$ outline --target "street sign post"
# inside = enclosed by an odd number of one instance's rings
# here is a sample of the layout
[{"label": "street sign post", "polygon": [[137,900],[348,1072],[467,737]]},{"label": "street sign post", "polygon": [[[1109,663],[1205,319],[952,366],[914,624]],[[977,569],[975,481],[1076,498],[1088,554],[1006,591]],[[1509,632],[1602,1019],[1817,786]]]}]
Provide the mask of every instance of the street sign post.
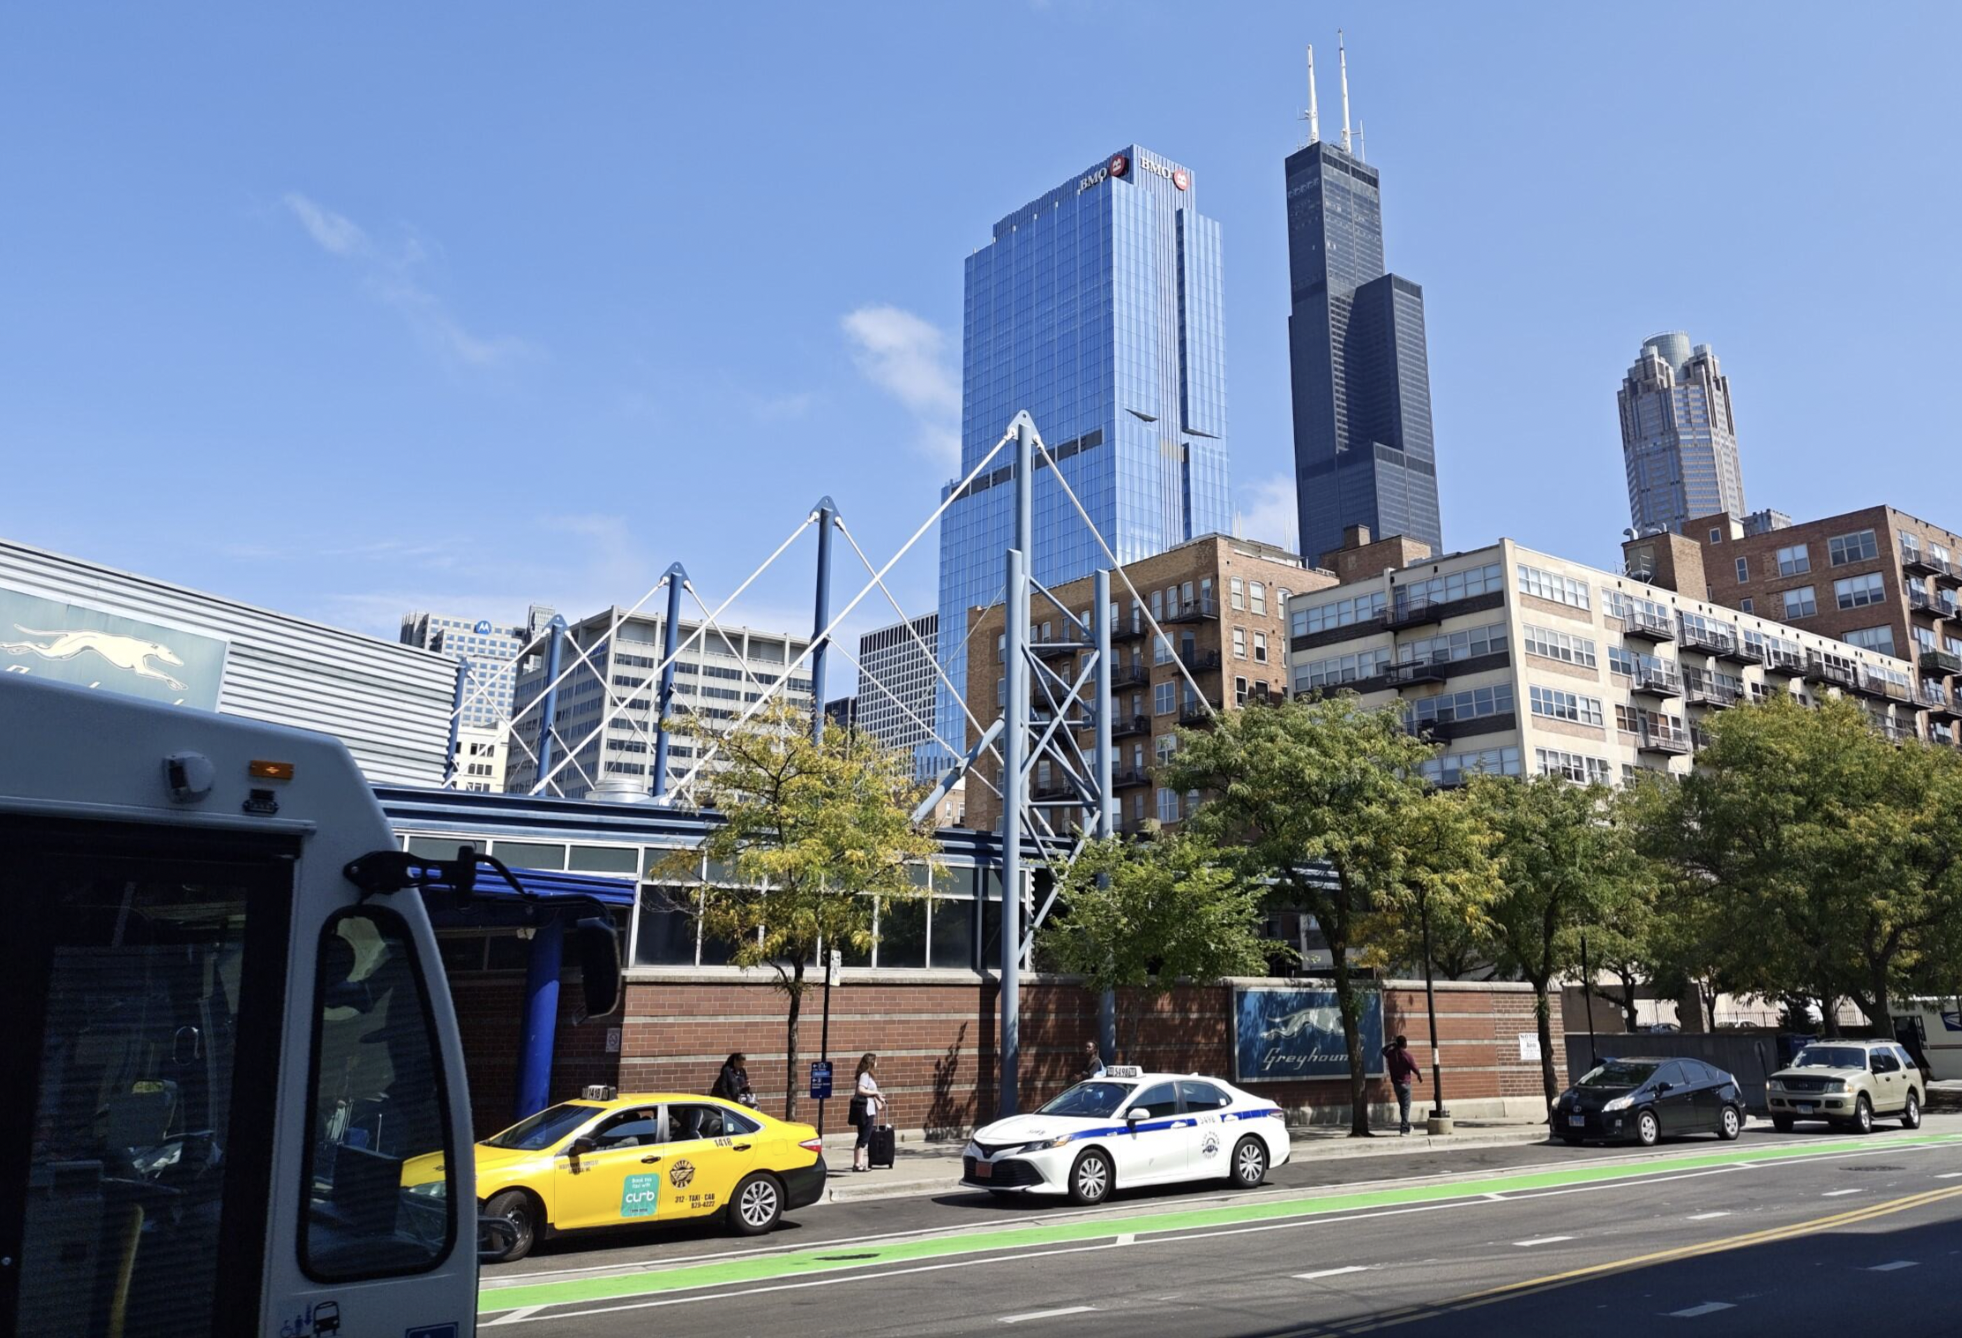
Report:
[{"label": "street sign post", "polygon": [[810,1098],[821,1102],[830,1099],[833,1091],[833,1067],[831,1062],[827,1060],[813,1061],[810,1066]]}]

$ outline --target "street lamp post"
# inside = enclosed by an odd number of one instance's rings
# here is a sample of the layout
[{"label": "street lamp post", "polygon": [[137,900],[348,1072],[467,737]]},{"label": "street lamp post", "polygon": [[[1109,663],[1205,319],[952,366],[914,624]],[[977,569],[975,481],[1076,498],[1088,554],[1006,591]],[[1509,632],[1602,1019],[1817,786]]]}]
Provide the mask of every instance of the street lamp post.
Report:
[{"label": "street lamp post", "polygon": [[1597,1065],[1595,1025],[1592,1007],[1593,987],[1593,977],[1590,968],[1586,933],[1582,931],[1580,938],[1581,958],[1590,1060],[1590,1067]]},{"label": "street lamp post", "polygon": [[1449,1114],[1443,1103],[1440,1050],[1434,987],[1434,973],[1428,895],[1420,896],[1420,916],[1422,928],[1426,997],[1432,1062],[1433,1110],[1432,1114],[1433,1132],[1444,1132],[1444,1123]]}]

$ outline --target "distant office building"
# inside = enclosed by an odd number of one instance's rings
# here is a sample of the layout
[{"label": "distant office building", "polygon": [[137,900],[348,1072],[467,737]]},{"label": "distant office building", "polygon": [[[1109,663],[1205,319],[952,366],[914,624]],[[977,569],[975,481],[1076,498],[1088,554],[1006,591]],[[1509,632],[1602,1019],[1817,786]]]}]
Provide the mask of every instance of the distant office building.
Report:
[{"label": "distant office building", "polygon": [[1633,527],[1639,535],[1661,532],[1682,533],[1688,519],[1725,512],[1741,518],[1747,513],[1729,385],[1709,344],[1692,346],[1686,333],[1670,332],[1645,341],[1618,394],[1622,440]]},{"label": "distant office building", "polygon": [[1289,328],[1299,542],[1306,559],[1326,565],[1349,526],[1362,525],[1375,535],[1406,536],[1442,552],[1422,287],[1386,270],[1379,173],[1362,161],[1361,143],[1349,134],[1345,64],[1342,144],[1323,142],[1311,109],[1310,142],[1285,160],[1291,302]]},{"label": "distant office building", "polygon": [[[1120,561],[1129,564],[1204,534],[1230,530],[1220,226],[1196,209],[1196,181],[1189,170],[1133,144],[1109,156],[998,221],[991,242],[968,257],[965,268],[962,478],[977,465],[1019,410],[1029,410],[1070,487]],[[952,683],[967,682],[965,630],[968,610],[999,600],[1014,521],[1012,461],[1001,458],[952,504],[942,521],[938,626],[948,630],[939,653]],[[1085,576],[1109,562],[1062,490],[1040,470],[1034,482],[1033,577],[1052,587]],[[951,691],[937,693],[936,732],[951,745],[966,737],[966,720]]]},{"label": "distant office building", "polygon": [[434,786],[444,782],[456,674],[453,663],[429,651],[308,621],[105,566],[0,540],[0,690],[11,676],[37,677],[329,734],[343,741],[365,775],[376,784]]},{"label": "distant office building", "polygon": [[441,653],[453,660],[467,662],[459,723],[464,728],[493,729],[511,713],[518,653],[551,616],[551,611],[534,606],[526,627],[496,626],[492,620],[422,612],[405,613],[401,625],[400,642]]},{"label": "distant office building", "polygon": [[[557,771],[545,791],[575,798],[646,799],[650,794],[658,714],[658,674],[664,635],[663,617],[611,608],[568,626],[561,660],[562,679],[556,692],[554,767],[571,752],[573,758]],[[679,621],[673,716],[693,715],[713,729],[727,728],[781,678],[809,647],[809,638],[735,627],[708,630],[690,646],[699,623]],[[538,763],[548,660],[542,651],[526,657],[517,674],[512,753],[506,763],[507,789],[529,793],[540,780]],[[706,757],[707,748],[690,737],[671,735],[669,785],[680,781]],[[800,667],[777,698],[807,711],[813,706],[809,669]]]},{"label": "distant office building", "polygon": [[1785,513],[1773,509],[1765,508],[1742,517],[1742,526],[1745,536],[1756,536],[1791,527],[1794,523],[1792,517]]},{"label": "distant office building", "polygon": [[855,695],[831,699],[825,706],[825,714],[829,723],[849,732],[856,732],[859,727],[859,698]]},{"label": "distant office building", "polygon": [[[931,613],[861,635],[858,651],[859,685],[856,701],[856,727],[891,749],[916,750],[930,742],[935,698],[936,679],[934,658],[937,653],[939,614]],[[961,736],[950,736],[951,743]]]}]

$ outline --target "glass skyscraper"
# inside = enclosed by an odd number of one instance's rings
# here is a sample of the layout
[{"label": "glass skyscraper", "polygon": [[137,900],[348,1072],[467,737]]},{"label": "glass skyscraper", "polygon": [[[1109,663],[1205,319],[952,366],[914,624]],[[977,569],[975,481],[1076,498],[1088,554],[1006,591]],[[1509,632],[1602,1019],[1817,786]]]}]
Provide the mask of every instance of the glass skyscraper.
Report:
[{"label": "glass skyscraper", "polygon": [[[999,220],[991,242],[968,257],[965,268],[962,466],[955,483],[976,466],[1020,409],[1029,411],[1065,478],[1122,564],[1133,562],[1198,536],[1230,529],[1220,228],[1196,209],[1196,184],[1189,170],[1132,144]],[[941,659],[952,682],[966,683],[968,610],[1002,599],[1005,551],[1012,539],[1014,490],[1011,466],[998,462],[949,508],[942,521],[939,593]],[[1034,492],[1033,576],[1051,586],[1087,575],[1107,562],[1063,492],[1038,469]],[[968,732],[962,711],[944,685],[937,691],[936,730],[950,744],[963,745]],[[998,703],[976,702],[973,713],[986,722]]]},{"label": "glass skyscraper", "polygon": [[1725,513],[1745,518],[1744,488],[1728,383],[1709,345],[1691,346],[1687,333],[1670,332],[1645,341],[1618,394],[1622,438],[1633,525],[1639,535],[1663,531],[1681,533],[1686,520]]},{"label": "glass skyscraper", "polygon": [[1377,539],[1402,534],[1443,552],[1435,463],[1422,289],[1385,269],[1379,174],[1331,142],[1317,141],[1285,160],[1291,295],[1289,327],[1300,551],[1312,561],[1341,547],[1345,526],[1366,524]]}]

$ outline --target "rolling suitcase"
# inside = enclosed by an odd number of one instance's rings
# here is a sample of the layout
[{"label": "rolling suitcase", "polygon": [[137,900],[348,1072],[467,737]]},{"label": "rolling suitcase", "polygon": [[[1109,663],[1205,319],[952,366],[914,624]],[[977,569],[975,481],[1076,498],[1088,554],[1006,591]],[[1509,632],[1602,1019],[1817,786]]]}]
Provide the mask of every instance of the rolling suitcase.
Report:
[{"label": "rolling suitcase", "polygon": [[890,1168],[894,1166],[896,1151],[896,1138],[893,1126],[884,1125],[875,1128],[871,1134],[868,1150],[868,1162],[872,1168]]}]

